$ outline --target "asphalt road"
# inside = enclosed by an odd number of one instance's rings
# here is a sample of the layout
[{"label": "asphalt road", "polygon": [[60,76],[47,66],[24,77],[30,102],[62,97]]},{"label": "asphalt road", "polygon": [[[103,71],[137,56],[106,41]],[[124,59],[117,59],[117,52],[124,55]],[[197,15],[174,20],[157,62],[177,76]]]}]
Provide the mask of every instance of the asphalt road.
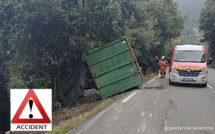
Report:
[{"label": "asphalt road", "polygon": [[205,88],[200,87],[191,85],[181,85],[169,86],[168,81],[168,74],[165,79],[161,79],[157,76],[146,82],[140,89],[132,90],[128,95],[114,103],[112,105],[96,115],[84,123],[71,130],[68,134],[215,134],[215,69],[209,69],[209,77],[208,86]]}]

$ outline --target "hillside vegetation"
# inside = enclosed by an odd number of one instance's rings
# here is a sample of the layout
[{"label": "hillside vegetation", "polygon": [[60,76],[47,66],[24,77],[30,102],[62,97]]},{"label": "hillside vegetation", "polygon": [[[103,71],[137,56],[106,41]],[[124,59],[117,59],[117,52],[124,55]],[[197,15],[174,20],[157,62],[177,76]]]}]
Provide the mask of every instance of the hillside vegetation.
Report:
[{"label": "hillside vegetation", "polygon": [[199,32],[199,23],[200,13],[203,7],[206,0],[174,0],[178,5],[179,10],[186,16],[186,19],[184,28],[182,32],[182,36],[184,39],[184,41],[190,43],[199,42],[200,38],[202,38],[202,33]]},{"label": "hillside vegetation", "polygon": [[209,48],[210,56],[214,58],[212,59],[215,59],[215,29],[215,1],[213,0],[207,0],[204,7],[201,12],[200,17],[200,31],[201,29],[204,33],[203,38],[204,36],[204,41],[208,42],[209,46]]}]

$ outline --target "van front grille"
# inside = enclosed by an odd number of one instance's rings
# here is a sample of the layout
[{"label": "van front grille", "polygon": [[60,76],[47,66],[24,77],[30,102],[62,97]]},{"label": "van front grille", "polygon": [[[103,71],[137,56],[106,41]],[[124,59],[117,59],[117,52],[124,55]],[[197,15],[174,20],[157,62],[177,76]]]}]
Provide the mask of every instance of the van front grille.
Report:
[{"label": "van front grille", "polygon": [[198,71],[192,71],[192,69],[189,73],[187,70],[177,70],[180,76],[193,77],[198,77],[201,71],[202,70]]}]

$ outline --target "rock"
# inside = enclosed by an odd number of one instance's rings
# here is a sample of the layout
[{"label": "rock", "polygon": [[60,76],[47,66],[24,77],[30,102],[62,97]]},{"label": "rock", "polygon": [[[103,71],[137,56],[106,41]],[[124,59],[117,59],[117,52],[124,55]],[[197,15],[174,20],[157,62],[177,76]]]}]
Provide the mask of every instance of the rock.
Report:
[{"label": "rock", "polygon": [[101,95],[100,95],[99,91],[94,88],[92,89],[88,89],[84,91],[84,95],[83,98],[84,96],[84,101],[87,102],[91,102],[96,101],[101,99]]}]

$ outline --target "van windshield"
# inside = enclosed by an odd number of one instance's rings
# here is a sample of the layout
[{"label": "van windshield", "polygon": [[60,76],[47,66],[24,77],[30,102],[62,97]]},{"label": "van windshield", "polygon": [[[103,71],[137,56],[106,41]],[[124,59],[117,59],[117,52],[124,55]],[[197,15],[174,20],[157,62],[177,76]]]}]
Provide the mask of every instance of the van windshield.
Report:
[{"label": "van windshield", "polygon": [[195,62],[204,63],[206,61],[205,58],[205,53],[204,51],[190,50],[176,50],[174,54],[174,56],[173,61],[176,62]]}]

